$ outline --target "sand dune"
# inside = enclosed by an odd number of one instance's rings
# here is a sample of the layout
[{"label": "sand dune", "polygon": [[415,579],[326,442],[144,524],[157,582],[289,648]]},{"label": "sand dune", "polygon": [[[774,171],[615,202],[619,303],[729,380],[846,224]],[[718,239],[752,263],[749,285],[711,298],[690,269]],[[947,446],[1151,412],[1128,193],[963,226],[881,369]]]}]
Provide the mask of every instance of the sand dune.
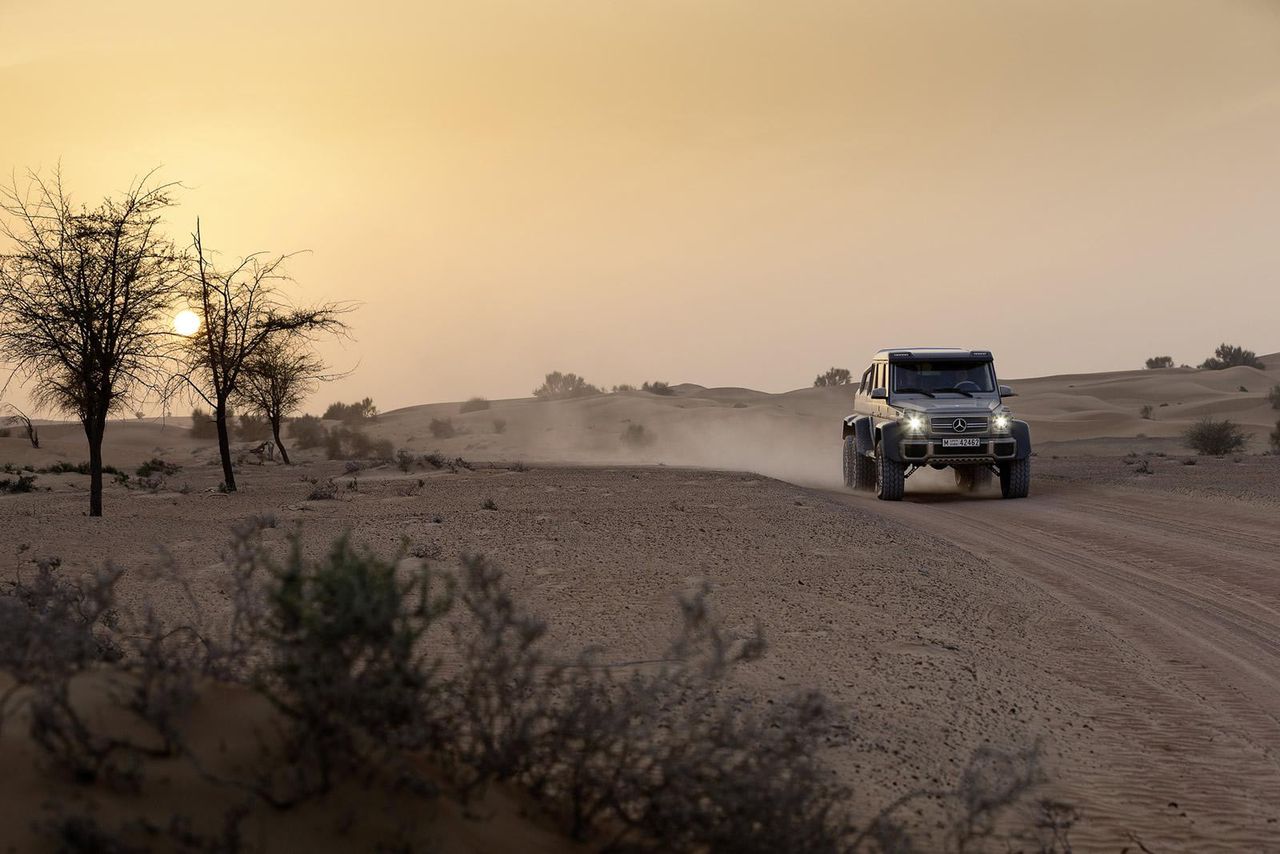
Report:
[{"label": "sand dune", "polygon": [[[574,463],[657,463],[751,471],[809,485],[833,485],[839,474],[840,419],[851,410],[850,388],[808,388],[776,394],[735,387],[708,388],[687,382],[676,386],[672,395],[626,392],[555,401],[524,399],[494,400],[489,409],[461,414],[459,402],[425,404],[386,412],[367,430],[372,436],[419,453],[438,451],[450,457]],[[1265,397],[1272,386],[1280,383],[1280,356],[1262,357],[1273,369],[1234,368],[1217,372],[1188,369],[1141,370],[1006,380],[1019,395],[1009,401],[1016,415],[1030,422],[1036,442],[1077,442],[1088,453],[1127,453],[1133,445],[1100,446],[1098,439],[1177,438],[1195,421],[1206,416],[1232,418],[1254,434],[1250,451],[1266,450],[1268,434],[1280,416]],[[191,440],[188,418],[113,421],[108,430],[108,462],[126,469],[154,456],[174,456],[185,461],[213,462],[211,443]],[[77,424],[42,425],[42,449],[34,452],[17,433],[0,440],[0,463],[41,465],[53,460],[80,462],[86,458],[83,436]],[[437,437],[431,432],[432,419],[450,420],[457,434]],[[644,428],[632,442],[623,438],[627,429]],[[1151,418],[1142,418],[1142,406],[1152,406]]]}]

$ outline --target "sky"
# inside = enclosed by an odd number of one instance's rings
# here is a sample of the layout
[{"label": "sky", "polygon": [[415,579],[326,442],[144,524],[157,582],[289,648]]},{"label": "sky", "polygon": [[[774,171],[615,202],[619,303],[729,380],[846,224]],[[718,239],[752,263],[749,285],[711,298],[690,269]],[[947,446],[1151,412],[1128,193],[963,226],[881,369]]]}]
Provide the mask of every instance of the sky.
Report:
[{"label": "sky", "polygon": [[291,261],[295,301],[358,300],[351,342],[324,345],[324,357],[351,375],[322,389],[308,407],[371,395],[383,410],[430,401],[526,396],[549,370],[575,371],[600,386],[657,379],[780,391],[804,386],[829,365],[860,370],[881,346],[940,345],[993,349],[1001,377],[1133,368],[1157,353],[1195,364],[1224,339],[1264,353],[1280,350],[1280,3],[1275,0],[789,0],[490,0],[344,3],[0,0],[0,175],[60,166],[75,197],[91,203],[153,168],[183,186],[168,226],[183,241],[200,216],[206,243],[227,255],[308,250]]}]

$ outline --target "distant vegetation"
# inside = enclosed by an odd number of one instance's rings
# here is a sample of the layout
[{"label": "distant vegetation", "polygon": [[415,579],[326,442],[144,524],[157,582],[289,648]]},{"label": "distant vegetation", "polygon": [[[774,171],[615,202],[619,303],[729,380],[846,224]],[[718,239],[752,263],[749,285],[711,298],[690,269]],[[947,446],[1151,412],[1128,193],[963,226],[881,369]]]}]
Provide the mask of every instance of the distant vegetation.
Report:
[{"label": "distant vegetation", "polygon": [[241,414],[238,418],[235,431],[236,437],[242,441],[263,441],[271,436],[271,426],[264,416],[256,414]]},{"label": "distant vegetation", "polygon": [[1207,416],[1188,429],[1184,435],[1186,444],[1201,455],[1212,456],[1221,456],[1243,450],[1252,434],[1245,433],[1238,424],[1226,419],[1219,421]]},{"label": "distant vegetation", "polygon": [[626,426],[621,435],[621,439],[624,444],[633,448],[641,448],[650,445],[654,440],[654,434],[646,429],[643,424],[631,423]]},{"label": "distant vegetation", "polygon": [[558,371],[545,374],[544,383],[533,391],[533,396],[542,400],[574,398],[596,394],[600,393],[600,389],[573,373],[564,374]]},{"label": "distant vegetation", "polygon": [[1152,419],[1154,410],[1153,405],[1147,404],[1140,407],[1140,414],[1141,418],[1148,420]]},{"label": "distant vegetation", "polygon": [[650,382],[646,381],[641,385],[641,390],[649,393],[666,396],[675,395],[675,391],[666,381],[654,381]]},{"label": "distant vegetation", "polygon": [[1269,436],[1271,445],[1273,452],[1280,453],[1280,420],[1278,420],[1275,427]]},{"label": "distant vegetation", "polygon": [[1268,393],[1268,399],[1273,410],[1280,410],[1280,384],[1275,384]]},{"label": "distant vegetation", "polygon": [[305,449],[323,446],[325,439],[325,430],[319,417],[311,415],[304,415],[292,419],[289,423],[289,433],[299,447]]},{"label": "distant vegetation", "polygon": [[622,384],[614,385],[611,390],[615,393],[624,392],[634,392],[638,390],[636,386],[624,383]]},{"label": "distant vegetation", "polygon": [[485,398],[477,396],[471,398],[460,405],[459,412],[463,414],[475,411],[481,411],[490,409],[491,405],[490,401]]},{"label": "distant vegetation", "polygon": [[841,386],[850,384],[852,380],[850,369],[832,367],[822,374],[818,375],[813,382],[814,387]]},{"label": "distant vegetation", "polygon": [[321,417],[325,420],[333,420],[340,421],[346,424],[362,424],[377,419],[378,411],[371,398],[367,397],[360,401],[348,404],[339,402],[331,403]]},{"label": "distant vegetation", "polygon": [[1175,367],[1173,357],[1167,356],[1156,356],[1147,359],[1145,365],[1147,369],[1162,369]]},{"label": "distant vegetation", "polygon": [[434,438],[440,439],[451,438],[457,434],[457,430],[451,418],[432,418],[429,424],[429,430]]},{"label": "distant vegetation", "polygon": [[1221,370],[1233,367],[1250,367],[1258,369],[1265,369],[1265,365],[1259,361],[1254,351],[1248,350],[1238,346],[1224,343],[1217,347],[1214,356],[1207,359],[1201,363],[1200,368],[1210,370]]},{"label": "distant vegetation", "polygon": [[217,439],[217,427],[211,414],[197,405],[192,411],[191,418],[192,423],[191,434],[194,439]]}]

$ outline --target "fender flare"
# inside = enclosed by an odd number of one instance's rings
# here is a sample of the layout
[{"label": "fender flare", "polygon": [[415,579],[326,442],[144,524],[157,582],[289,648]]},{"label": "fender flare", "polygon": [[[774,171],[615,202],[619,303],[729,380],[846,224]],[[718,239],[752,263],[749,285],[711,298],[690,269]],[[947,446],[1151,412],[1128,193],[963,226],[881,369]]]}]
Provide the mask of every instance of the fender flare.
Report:
[{"label": "fender flare", "polygon": [[842,438],[846,439],[851,436],[855,436],[857,450],[861,453],[869,453],[874,446],[872,432],[871,419],[866,416],[850,415],[843,420]]},{"label": "fender flare", "polygon": [[1010,433],[1017,443],[1016,458],[1020,460],[1029,457],[1031,453],[1031,439],[1029,425],[1024,421],[1014,420],[1010,427]]},{"label": "fender flare", "polygon": [[878,427],[876,431],[879,438],[879,444],[886,459],[898,462],[904,462],[901,452],[900,438],[902,427],[897,422],[887,421]]}]

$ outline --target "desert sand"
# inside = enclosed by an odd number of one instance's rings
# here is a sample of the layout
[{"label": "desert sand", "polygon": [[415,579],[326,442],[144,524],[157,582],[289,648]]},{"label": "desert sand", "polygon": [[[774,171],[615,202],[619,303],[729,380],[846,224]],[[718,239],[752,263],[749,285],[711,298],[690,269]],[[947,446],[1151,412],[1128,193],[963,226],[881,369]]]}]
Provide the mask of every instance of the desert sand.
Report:
[{"label": "desert sand", "polygon": [[[827,738],[830,760],[866,808],[952,778],[974,747],[1041,744],[1050,778],[1044,793],[1077,805],[1076,850],[1280,851],[1280,542],[1280,457],[1258,455],[1277,416],[1264,396],[1280,375],[1280,357],[1271,356],[1268,371],[1171,369],[1015,380],[1014,413],[1029,420],[1038,446],[1031,499],[1005,503],[996,494],[960,495],[940,473],[918,473],[901,504],[884,503],[839,487],[839,419],[849,410],[848,388],[808,389],[782,394],[681,384],[670,397],[631,392],[563,401],[509,400],[463,415],[455,402],[385,412],[367,431],[400,447],[468,459],[475,469],[371,465],[354,472],[314,451],[295,452],[296,466],[243,464],[239,494],[219,494],[215,449],[191,439],[184,420],[112,423],[106,461],[127,470],[156,455],[184,466],[155,492],[108,486],[105,519],[85,517],[85,476],[41,474],[33,494],[0,496],[0,576],[11,579],[41,557],[58,555],[66,572],[89,569],[108,559],[127,567],[126,597],[154,596],[145,571],[172,554],[210,610],[225,607],[227,584],[220,556],[232,523],[254,513],[276,514],[275,547],[298,525],[313,554],[344,530],[386,555],[408,542],[433,559],[449,561],[460,552],[485,552],[506,569],[523,601],[546,618],[566,650],[599,644],[610,661],[644,661],[670,632],[675,594],[698,577],[713,583],[713,601],[731,626],[763,622],[770,652],[738,675],[741,687],[762,704],[790,687],[811,686],[828,693],[847,713]],[[1255,432],[1250,454],[1191,464],[1175,437],[1204,414],[1227,415]],[[38,452],[17,436],[0,440],[0,463],[42,465],[85,457],[78,427],[46,424]],[[3,842],[19,850],[39,850],[22,816],[36,815],[50,791],[25,779],[7,787]],[[309,478],[335,480],[337,499],[311,502]],[[321,835],[333,817],[319,811],[299,820]],[[448,417],[459,433],[434,439],[429,422]],[[628,425],[643,425],[644,441],[623,441]],[[478,841],[454,850],[486,850]]]}]

